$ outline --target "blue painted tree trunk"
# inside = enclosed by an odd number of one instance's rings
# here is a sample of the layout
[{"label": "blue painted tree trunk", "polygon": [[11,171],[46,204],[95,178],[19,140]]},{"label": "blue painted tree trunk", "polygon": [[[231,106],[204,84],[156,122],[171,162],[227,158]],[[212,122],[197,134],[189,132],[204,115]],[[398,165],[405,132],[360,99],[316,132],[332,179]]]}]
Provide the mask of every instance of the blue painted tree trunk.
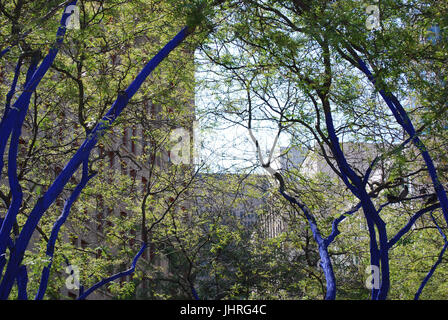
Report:
[{"label": "blue painted tree trunk", "polygon": [[[329,139],[331,143],[332,150],[344,181],[346,185],[360,201],[367,223],[370,239],[370,247],[371,265],[381,267],[381,286],[378,292],[374,287],[372,290],[372,299],[386,299],[390,287],[388,243],[386,225],[379,215],[366,189],[366,184],[353,170],[348,163],[344,154],[340,146],[339,140],[337,136],[328,100],[323,98],[326,125]],[[377,240],[375,226],[378,233],[378,243]]]},{"label": "blue painted tree trunk", "polygon": [[[448,226],[448,199],[442,184],[440,182],[433,160],[424,144],[417,135],[413,124],[406,111],[396,97],[392,93],[381,90],[379,92],[391,111],[397,121],[408,134],[410,137],[412,142],[421,153],[434,187],[436,193],[440,203],[445,220]],[[375,87],[376,80],[365,62],[359,58],[358,61],[360,70],[365,74]]]},{"label": "blue painted tree trunk", "polygon": [[[19,140],[22,133],[21,129],[27,112],[28,111],[29,99],[28,98],[28,103],[20,106],[21,109],[17,110],[18,114],[18,117],[12,127],[10,133],[12,134],[10,142],[10,146],[8,154],[8,178],[10,186],[10,190],[12,195],[12,200],[1,226],[0,231],[0,254],[4,254],[7,247],[7,239],[16,220],[17,215],[22,204],[23,197],[22,188],[21,188],[17,174],[17,161]],[[29,82],[36,69],[38,61],[34,60],[31,64],[28,71],[28,76],[25,83],[25,87]],[[5,262],[4,255],[0,259],[0,274],[2,273]],[[6,116],[5,123],[10,121],[10,117]],[[8,114],[13,112],[11,110]]]},{"label": "blue painted tree trunk", "polygon": [[[317,224],[308,207],[295,198],[289,195],[285,191],[285,186],[284,181],[282,176],[278,172],[274,174],[280,185],[279,190],[283,197],[287,200],[293,205],[297,205],[302,211],[305,215],[307,219],[314,238],[318,246],[318,249],[321,262],[320,265],[323,269],[326,282],[326,289],[325,300],[334,300],[336,297],[336,280],[333,269],[332,265],[331,258],[328,252],[328,245],[335,239],[336,235],[336,231],[332,235],[331,240],[323,238],[317,225]],[[337,224],[336,229],[337,231]]]}]

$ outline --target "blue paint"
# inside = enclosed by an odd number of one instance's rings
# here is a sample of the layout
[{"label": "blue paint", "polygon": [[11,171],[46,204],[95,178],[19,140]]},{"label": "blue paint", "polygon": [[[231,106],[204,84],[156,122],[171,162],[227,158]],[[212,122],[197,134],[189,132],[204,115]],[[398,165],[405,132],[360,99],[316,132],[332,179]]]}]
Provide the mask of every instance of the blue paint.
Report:
[{"label": "blue paint", "polygon": [[[410,137],[413,143],[422,154],[423,159],[425,163],[441,206],[446,223],[448,224],[448,199],[445,191],[438,177],[434,163],[425,145],[419,138],[413,125],[404,108],[395,96],[391,93],[387,93],[381,89],[380,93],[386,103],[389,107],[397,121],[408,134]],[[366,63],[362,59],[358,59],[360,69],[369,79],[374,86],[376,82]]]},{"label": "blue paint", "polygon": [[19,271],[17,278],[18,294],[18,299],[21,300],[28,300],[27,290],[28,278],[27,270],[25,265],[21,265],[23,266],[20,266]]},{"label": "blue paint", "polygon": [[352,215],[356,212],[361,208],[361,203],[358,203],[354,208],[341,215],[341,216],[333,220],[332,227],[332,231],[331,233],[325,240],[326,245],[329,246],[340,233],[338,226],[347,216]]},{"label": "blue paint", "polygon": [[141,248],[134,258],[131,267],[125,271],[120,272],[112,276],[102,280],[98,282],[94,285],[85,291],[79,296],[78,300],[83,300],[96,290],[104,285],[122,277],[127,276],[135,272],[136,264],[137,263],[140,257],[146,248],[146,243],[143,243],[142,247]]},{"label": "blue paint", "polygon": [[52,229],[47,245],[46,254],[50,261],[48,265],[44,267],[42,272],[41,279],[38,291],[36,295],[35,300],[39,300],[43,299],[45,293],[47,288],[49,277],[50,272],[53,260],[55,244],[59,234],[60,229],[67,219],[70,213],[71,208],[74,202],[76,201],[87,184],[95,175],[88,175],[88,160],[89,156],[88,154],[83,163],[82,173],[82,177],[80,182],[75,188],[68,199],[66,201],[62,213],[56,221]]},{"label": "blue paint", "polygon": [[196,290],[195,289],[193,285],[191,287],[192,294],[194,299],[196,300],[200,300],[199,295],[198,295]]},{"label": "blue paint", "polygon": [[[17,160],[19,141],[21,134],[22,126],[28,109],[29,101],[28,99],[28,104],[20,105],[21,109],[10,111],[9,114],[18,111],[18,117],[16,122],[12,124],[10,133],[12,133],[8,155],[8,179],[12,196],[12,200],[1,226],[0,231],[0,254],[5,253],[9,236],[16,219],[17,215],[22,204],[23,196],[22,189],[19,182],[17,170]],[[37,60],[33,60],[27,72],[32,75],[36,69],[38,62]],[[0,275],[2,272],[6,261],[3,255],[0,259]],[[5,122],[9,122],[11,120],[7,116]]]},{"label": "blue paint", "polygon": [[7,53],[10,51],[11,47],[7,46],[9,47],[6,48],[1,51],[0,52],[0,58],[1,58]]},{"label": "blue paint", "polygon": [[311,214],[308,207],[299,201],[295,198],[288,195],[284,190],[284,182],[282,178],[279,173],[276,173],[276,176],[280,183],[280,192],[290,203],[298,205],[299,207],[305,215],[307,219],[313,235],[313,237],[317,244],[321,262],[320,264],[324,272],[326,283],[326,291],[325,300],[334,300],[336,297],[336,281],[330,257],[328,253],[328,241],[322,237],[316,222],[314,218]]},{"label": "blue paint", "polygon": [[[141,86],[143,82],[149,75],[163,60],[173,50],[190,34],[188,28],[184,28],[151,59],[135,79],[124,92],[119,95],[108,112],[92,131],[79,148],[73,157],[69,161],[44,195],[39,198],[35,206],[31,212],[17,239],[16,247],[9,260],[5,274],[0,285],[0,299],[7,299],[11,290],[21,262],[32,235],[38,223],[45,212],[62,192],[66,184],[76,171],[82,162],[94,147],[100,138],[111,126],[115,120],[126,106],[128,102]],[[43,62],[41,66],[36,72],[31,81],[30,90],[34,84],[35,79],[39,78],[42,72],[40,72]],[[90,289],[83,294],[86,295],[90,294]],[[64,32],[58,32],[60,36]],[[46,63],[51,60],[45,59]],[[57,41],[62,41],[60,37]]]},{"label": "blue paint", "polygon": [[[394,116],[396,120],[409,135],[411,140],[421,153],[424,160],[442,209],[443,215],[448,225],[448,199],[445,191],[439,180],[435,166],[431,157],[424,144],[419,138],[413,125],[406,111],[396,97],[392,93],[381,90],[379,92]],[[362,59],[358,58],[359,69],[366,75],[373,85],[375,85],[376,81],[373,75],[370,71],[366,63]],[[380,293],[378,297],[381,298],[385,298],[384,293]],[[381,255],[384,255],[387,250],[381,250]],[[390,247],[389,241],[387,246]],[[381,242],[385,240],[380,239]]]},{"label": "blue paint", "polygon": [[442,262],[443,256],[445,252],[448,247],[448,241],[446,236],[438,224],[435,219],[431,214],[432,219],[436,226],[439,232],[442,236],[444,240],[444,245],[439,255],[437,260],[432,267],[424,279],[415,295],[414,300],[418,300],[424,288],[436,270],[439,264]]},{"label": "blue paint", "polygon": [[428,212],[431,212],[438,208],[440,208],[440,204],[438,203],[422,209],[418,211],[412,216],[404,227],[398,231],[396,235],[389,241],[389,248],[391,248],[409,231],[416,221],[419,218],[424,214]]},{"label": "blue paint", "polygon": [[[12,98],[15,93],[18,80],[20,73],[21,67],[23,63],[23,59],[19,58],[16,66],[15,69],[14,77],[12,82],[10,90],[6,96],[5,109],[3,117],[0,123],[0,132],[2,131],[1,129],[3,126],[3,124],[7,117],[9,111]],[[1,171],[0,173],[0,178],[1,176]]]},{"label": "blue paint", "polygon": [[[372,299],[386,299],[390,285],[389,272],[388,241],[387,236],[386,225],[379,215],[371,199],[366,190],[366,181],[362,180],[353,170],[348,163],[340,146],[330,110],[325,110],[325,121],[334,157],[341,173],[342,179],[351,192],[359,199],[367,222],[370,240],[371,265],[381,266],[382,281],[380,290],[372,289]],[[378,234],[379,247],[378,247],[375,227],[377,228]]]},{"label": "blue paint", "polygon": [[9,137],[12,126],[12,122],[7,122],[10,109],[10,106],[12,98],[15,93],[17,84],[19,78],[21,66],[23,61],[20,57],[16,66],[13,80],[11,86],[10,90],[6,96],[5,109],[4,114],[0,123],[0,132],[3,138],[2,140],[6,139],[4,143],[0,143],[0,178],[1,180],[2,171],[4,164],[3,157],[4,151],[6,147],[6,142]]},{"label": "blue paint", "polygon": [[[61,25],[58,30],[57,35],[57,42],[54,48],[50,49],[49,52],[37,70],[36,70],[38,62],[34,57],[28,70],[25,84],[23,92],[19,97],[7,114],[5,114],[5,120],[0,128],[0,173],[3,167],[3,157],[7,142],[11,135],[10,148],[8,155],[8,176],[13,199],[0,229],[0,276],[6,263],[4,254],[6,249],[7,239],[14,223],[15,223],[17,214],[22,202],[22,193],[20,185],[17,178],[17,155],[20,136],[23,122],[29,107],[31,96],[50,67],[54,60],[58,52],[58,46],[62,43],[65,32],[65,22],[70,14],[64,13],[61,20]],[[10,284],[14,279],[10,278],[8,280]],[[68,5],[76,4],[75,0]],[[15,274],[18,272],[19,266],[17,266]]]}]

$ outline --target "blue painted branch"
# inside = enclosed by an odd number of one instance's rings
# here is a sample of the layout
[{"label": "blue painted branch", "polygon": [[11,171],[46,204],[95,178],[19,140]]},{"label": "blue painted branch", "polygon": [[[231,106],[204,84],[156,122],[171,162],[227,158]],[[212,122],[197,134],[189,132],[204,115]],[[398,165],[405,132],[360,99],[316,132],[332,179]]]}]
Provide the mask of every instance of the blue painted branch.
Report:
[{"label": "blue painted branch", "polygon": [[[387,235],[384,222],[378,215],[372,202],[365,189],[365,184],[355,172],[351,169],[339,144],[339,141],[335,130],[331,113],[328,107],[325,113],[325,117],[328,134],[333,147],[333,151],[336,161],[341,173],[342,179],[351,192],[360,199],[361,203],[367,223],[370,241],[369,241],[371,265],[379,266],[381,261],[384,266],[382,269],[383,287],[383,293],[381,297],[386,296],[389,288],[389,275],[388,262],[387,241]],[[380,236],[380,247],[386,250],[379,250],[376,236],[375,225],[377,225]],[[379,290],[372,287],[372,299],[377,299],[379,296]]]},{"label": "blue painted branch", "polygon": [[67,219],[70,213],[72,205],[76,201],[87,184],[95,175],[88,175],[88,168],[89,156],[88,154],[83,163],[83,167],[81,180],[75,188],[68,199],[66,201],[62,213],[54,224],[47,244],[46,255],[50,260],[49,264],[45,266],[42,272],[41,279],[38,291],[36,295],[35,300],[41,300],[44,296],[47,288],[49,277],[50,272],[53,260],[55,244],[59,234],[60,229]]},{"label": "blue painted branch", "polygon": [[424,214],[428,212],[431,212],[440,207],[440,203],[438,203],[422,209],[417,212],[412,216],[404,227],[400,230],[397,233],[393,238],[391,238],[388,244],[390,249],[391,248],[410,230],[417,220],[419,218]]},{"label": "blue painted branch", "polygon": [[[371,260],[371,265],[377,266],[381,266],[381,285],[377,295],[372,295],[373,299],[383,300],[386,299],[390,286],[389,255],[388,239],[386,225],[379,215],[370,197],[364,188],[360,190],[362,207],[365,215],[368,227],[370,240]],[[375,233],[375,226],[378,233],[378,240],[379,246],[378,248],[377,239]],[[372,287],[372,293],[374,293],[376,289]]]},{"label": "blue painted branch", "polygon": [[302,211],[305,215],[307,219],[314,238],[318,246],[318,249],[321,261],[321,266],[323,270],[326,281],[326,293],[325,300],[334,300],[336,297],[336,280],[333,269],[331,259],[328,253],[328,247],[326,241],[322,237],[316,222],[309,209],[307,206],[285,192],[285,184],[283,178],[277,171],[274,175],[278,181],[280,185],[279,190],[283,197],[291,203],[297,205]]},{"label": "blue painted branch", "polygon": [[96,290],[108,283],[125,276],[131,275],[135,271],[136,265],[140,257],[146,248],[146,243],[143,243],[142,247],[141,248],[134,258],[131,266],[128,270],[120,272],[112,276],[102,280],[98,282],[94,285],[85,291],[84,292],[84,293],[79,296],[78,300],[83,300]]},{"label": "blue painted branch", "polygon": [[356,197],[360,198],[358,187],[361,186],[362,182],[360,178],[349,165],[340,146],[339,142],[334,125],[333,119],[328,105],[328,110],[325,110],[325,120],[329,138],[331,142],[332,150],[339,168],[341,172],[342,178],[346,185]]},{"label": "blue painted branch", "polygon": [[[3,157],[4,151],[6,147],[6,142],[9,137],[12,127],[12,121],[7,122],[10,109],[10,105],[12,98],[15,93],[18,80],[20,74],[20,70],[23,62],[22,58],[19,58],[18,62],[15,69],[14,77],[12,82],[11,87],[6,97],[5,110],[1,121],[0,122],[0,132],[5,140],[5,143],[0,143],[0,180],[2,175],[3,163]],[[4,128],[7,126],[11,129]],[[1,276],[1,271],[0,274]]]},{"label": "blue painted branch", "polygon": [[[15,221],[22,202],[22,191],[17,176],[17,157],[19,141],[21,134],[21,128],[29,106],[32,93],[35,90],[53,62],[58,52],[58,46],[62,43],[66,28],[65,25],[70,13],[63,13],[61,20],[61,25],[58,30],[57,35],[57,42],[54,48],[51,49],[37,70],[38,59],[34,57],[28,70],[23,92],[14,104],[10,111],[5,116],[4,121],[2,121],[0,128],[0,173],[4,165],[3,157],[7,142],[11,133],[10,149],[8,155],[8,171],[9,181],[13,199],[0,230],[0,276],[6,261],[5,260],[6,240]],[[73,1],[68,5],[74,5],[78,1]],[[14,87],[17,80],[13,81]],[[17,73],[14,77],[18,77]]]},{"label": "blue painted branch", "polygon": [[[391,100],[389,94],[388,94],[382,89],[378,90],[378,91],[386,103],[396,119],[398,123],[402,126],[404,126],[404,122],[402,117]],[[375,87],[376,83],[376,80],[363,60],[359,58],[358,61],[359,67],[361,71],[365,74]]]},{"label": "blue painted branch", "polygon": [[446,236],[442,229],[437,222],[432,213],[431,211],[431,217],[434,223],[440,234],[446,243],[448,241]]},{"label": "blue painted branch", "polygon": [[[11,238],[11,237],[8,236],[6,245],[11,251],[14,247],[14,244]],[[0,218],[0,226],[3,223],[4,219]],[[0,256],[0,259],[3,259],[6,254],[5,253]]]},{"label": "blue painted branch", "polygon": [[[372,299],[386,299],[390,284],[389,275],[389,262],[386,225],[379,215],[370,197],[365,188],[365,183],[353,170],[348,163],[340,146],[334,125],[329,102],[327,99],[322,99],[324,107],[325,120],[329,138],[331,142],[333,153],[337,164],[341,173],[342,179],[351,192],[360,200],[367,223],[370,237],[370,242],[371,264],[378,266],[381,261],[381,270],[382,278],[381,287],[377,295],[374,288],[372,292]],[[377,240],[375,234],[375,225],[378,231],[379,241],[379,250]]]},{"label": "blue painted branch", "polygon": [[[368,229],[369,237],[369,241],[370,261],[370,265],[373,266],[379,267],[380,265],[380,250],[378,246],[375,228],[375,224],[370,216],[365,214],[366,221]],[[371,299],[376,301],[378,297],[379,289],[373,286],[372,285],[371,294]]]},{"label": "blue painted branch", "polygon": [[358,211],[361,207],[361,203],[358,203],[355,207],[348,211],[344,213],[339,217],[334,220],[333,219],[332,227],[332,231],[330,235],[325,239],[326,246],[329,246],[340,233],[339,229],[338,228],[339,224],[348,216],[353,214]]},{"label": "blue painted branch", "polygon": [[13,80],[10,89],[11,90],[7,93],[6,98],[4,114],[0,123],[0,132],[2,131],[1,129],[10,109],[10,106],[12,98],[16,91],[16,88],[23,60],[22,58],[19,58],[16,66],[15,69]]},{"label": "blue painted branch", "polygon": [[18,295],[18,299],[21,300],[28,300],[27,290],[28,278],[27,270],[25,265],[21,265],[19,269],[19,272],[17,277]]},{"label": "blue painted branch", "polygon": [[[12,131],[13,124],[16,123],[20,110],[28,108],[32,92],[34,92],[40,82],[45,75],[52,64],[59,50],[60,45],[62,44],[66,29],[66,22],[71,13],[64,13],[61,19],[60,27],[58,27],[56,44],[49,51],[36,72],[28,73],[28,77],[32,76],[28,81],[22,93],[12,107],[10,113],[9,111],[7,121],[4,122],[4,126],[0,128],[0,174],[3,167],[3,157],[7,142]],[[76,5],[77,0],[75,0],[67,6]]]},{"label": "blue painted branch", "polygon": [[[23,196],[22,189],[19,182],[17,170],[17,160],[19,141],[24,120],[28,110],[28,104],[24,104],[18,112],[18,117],[15,123],[12,124],[12,135],[9,148],[8,159],[8,179],[12,196],[12,200],[1,226],[0,231],[0,254],[5,253],[7,246],[7,239],[8,239],[13,226],[16,221],[17,215],[22,204]],[[38,62],[39,61],[33,60],[28,70],[28,74],[32,74],[36,69]],[[1,275],[6,261],[3,255],[0,259],[0,275]],[[6,122],[11,120],[7,117]]]},{"label": "blue painted branch", "polygon": [[0,58],[1,58],[7,53],[10,51],[11,47],[7,46],[9,47],[6,48],[1,51],[0,52]]},{"label": "blue painted branch", "polygon": [[445,242],[445,243],[439,255],[437,260],[428,273],[421,284],[416,294],[415,295],[414,300],[418,300],[423,290],[427,283],[430,279],[436,270],[438,266],[442,261],[443,256],[448,246],[448,242]]},{"label": "blue painted branch", "polygon": [[190,34],[188,28],[184,28],[163,48],[152,58],[125,91],[120,94],[108,112],[92,131],[80,147],[45,193],[37,202],[30,214],[19,235],[15,249],[9,260],[7,268],[0,287],[0,299],[6,299],[10,292],[16,274],[32,235],[38,223],[45,212],[52,204],[60,194],[69,180],[80,165],[84,158],[94,147],[100,138],[111,126],[115,120],[126,106],[128,102],[137,91],[146,78],[168,55],[173,50]]},{"label": "blue painted branch", "polygon": [[336,281],[332,265],[331,259],[328,252],[328,248],[326,242],[322,237],[319,230],[314,217],[310,214],[309,210],[306,205],[302,204],[294,198],[288,195],[281,189],[281,194],[289,201],[298,205],[304,213],[308,221],[313,234],[313,238],[314,238],[318,246],[319,255],[321,260],[320,264],[323,270],[326,281],[326,293],[325,300],[334,300],[336,297]]},{"label": "blue painted branch", "polygon": [[[380,93],[386,103],[389,107],[397,121],[408,134],[412,140],[414,144],[422,154],[424,160],[438,198],[439,200],[446,223],[448,224],[448,199],[445,191],[438,177],[434,163],[426,147],[416,134],[415,129],[406,111],[396,97],[391,93],[381,90]],[[373,85],[375,85],[376,81],[368,66],[362,59],[358,59],[359,68],[366,75]]]},{"label": "blue painted branch", "polygon": [[366,171],[363,179],[362,184],[364,187],[366,186],[369,179],[372,171],[376,163],[379,159],[379,157],[375,157],[375,158],[371,163]]},{"label": "blue painted branch", "polygon": [[431,213],[431,216],[439,232],[442,236],[444,240],[444,245],[439,255],[437,260],[432,267],[424,279],[415,295],[414,300],[418,300],[424,288],[435,272],[438,266],[442,261],[443,256],[445,252],[448,247],[448,243],[446,235],[445,235],[435,219]]},{"label": "blue painted branch", "polygon": [[192,284],[191,288],[192,294],[194,299],[196,300],[200,300],[199,295],[198,295],[196,290]]},{"label": "blue painted branch", "polygon": [[[363,184],[366,185],[374,166],[375,166],[376,163],[380,158],[385,156],[384,154],[380,157],[376,157],[371,163],[366,171],[365,176],[364,174]],[[413,139],[409,138],[408,138],[397,147],[395,148],[394,149],[392,153],[402,149],[403,148]],[[386,153],[386,155],[389,154],[391,153]]]}]

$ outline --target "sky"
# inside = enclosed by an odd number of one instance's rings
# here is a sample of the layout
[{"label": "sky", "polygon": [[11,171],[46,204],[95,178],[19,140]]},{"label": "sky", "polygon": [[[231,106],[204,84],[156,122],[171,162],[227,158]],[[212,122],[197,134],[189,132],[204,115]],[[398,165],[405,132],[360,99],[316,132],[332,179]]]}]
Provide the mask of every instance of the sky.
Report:
[{"label": "sky", "polygon": [[[243,123],[235,124],[223,119],[211,123],[211,119],[198,116],[198,129],[195,135],[195,144],[200,147],[200,158],[206,161],[211,166],[210,168],[213,172],[223,170],[234,172],[240,171],[261,164],[258,160],[256,146],[250,138],[248,129],[242,126],[248,123]],[[203,111],[212,109],[219,103],[216,99],[216,95],[202,86],[198,86],[195,96],[195,104],[199,115]],[[261,151],[266,158],[274,143],[277,132],[277,128],[260,128],[260,126],[253,130],[254,134],[260,145]],[[289,146],[289,137],[284,133],[282,133],[276,145],[274,155],[278,155],[281,148]],[[197,72],[196,76],[200,81],[204,76],[204,72]],[[264,169],[259,168],[256,173],[266,173]],[[272,167],[278,168],[277,161]]]}]

